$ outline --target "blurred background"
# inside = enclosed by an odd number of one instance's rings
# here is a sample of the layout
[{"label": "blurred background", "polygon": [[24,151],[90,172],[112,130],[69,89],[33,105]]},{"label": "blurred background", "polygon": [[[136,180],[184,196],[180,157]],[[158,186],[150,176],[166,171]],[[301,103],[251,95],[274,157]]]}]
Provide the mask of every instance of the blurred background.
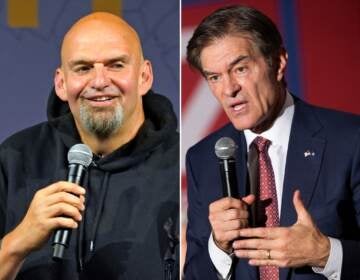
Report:
[{"label": "blurred background", "polygon": [[53,84],[53,78],[56,68],[60,63],[60,47],[64,34],[77,19],[93,11],[108,11],[118,15],[122,15],[138,32],[142,41],[145,57],[152,61],[155,79],[153,89],[157,92],[169,97],[173,104],[175,111],[179,116],[179,9],[180,5],[179,0],[69,0],[0,0],[0,64],[1,99],[0,106],[0,141],[19,130],[45,120],[47,99]]},{"label": "blurred background", "polygon": [[260,10],[270,17],[277,25],[282,34],[289,57],[286,77],[289,89],[292,93],[309,102],[321,106],[360,114],[360,96],[357,87],[360,76],[360,0],[335,0],[331,1],[323,0],[258,0],[236,1],[224,0],[220,1],[182,0],[182,30],[181,53],[182,77],[182,122],[181,126],[182,136],[181,162],[182,174],[182,257],[184,257],[186,249],[185,241],[186,217],[187,202],[186,197],[185,153],[189,147],[211,132],[224,124],[228,120],[211,94],[206,83],[199,74],[189,68],[186,62],[186,44],[191,37],[194,29],[204,17],[219,7],[234,4],[242,4],[249,5]]}]

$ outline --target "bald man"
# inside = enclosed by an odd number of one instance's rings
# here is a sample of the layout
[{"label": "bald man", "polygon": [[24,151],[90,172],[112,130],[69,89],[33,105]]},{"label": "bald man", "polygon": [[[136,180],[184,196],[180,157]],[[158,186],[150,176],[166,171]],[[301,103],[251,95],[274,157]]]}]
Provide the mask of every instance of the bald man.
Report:
[{"label": "bald man", "polygon": [[[178,146],[177,121],[170,102],[164,97],[151,92],[153,75],[150,61],[144,59],[139,38],[135,30],[119,17],[106,13],[93,13],[77,21],[66,34],[61,47],[61,65],[56,71],[53,90],[48,103],[48,121],[22,131],[8,138],[0,147],[0,235],[2,239],[0,253],[0,279],[164,279],[165,273],[177,275],[177,266],[168,265],[177,262],[176,235],[178,220]],[[89,146],[93,153],[93,159],[82,186],[66,182],[68,164],[66,156],[69,149],[76,143],[83,143]],[[72,236],[63,260],[59,262],[52,261],[52,234],[58,228],[72,229]]]}]

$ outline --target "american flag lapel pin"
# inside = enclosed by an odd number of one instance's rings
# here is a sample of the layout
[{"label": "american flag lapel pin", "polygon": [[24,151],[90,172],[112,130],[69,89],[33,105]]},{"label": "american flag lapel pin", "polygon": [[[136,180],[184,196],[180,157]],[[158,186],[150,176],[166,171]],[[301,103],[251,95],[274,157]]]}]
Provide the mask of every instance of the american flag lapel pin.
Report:
[{"label": "american flag lapel pin", "polygon": [[315,156],[315,152],[308,150],[307,149],[304,153],[304,157],[306,158],[310,156],[314,157]]}]

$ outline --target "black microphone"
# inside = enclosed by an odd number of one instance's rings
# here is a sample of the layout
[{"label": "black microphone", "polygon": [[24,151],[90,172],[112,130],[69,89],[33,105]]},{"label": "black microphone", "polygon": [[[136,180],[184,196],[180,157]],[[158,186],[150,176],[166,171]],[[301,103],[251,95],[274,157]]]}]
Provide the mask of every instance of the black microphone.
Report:
[{"label": "black microphone", "polygon": [[[93,155],[92,152],[88,146],[84,144],[76,144],[71,147],[67,155],[69,164],[68,177],[67,181],[79,185],[81,185],[88,166],[91,164]],[[71,236],[71,229],[57,229],[54,236],[52,246],[53,244],[53,256],[52,256],[54,260],[59,260],[63,259],[64,254],[65,250],[69,245],[70,240]]]},{"label": "black microphone", "polygon": [[222,182],[223,192],[223,196],[232,197],[238,197],[236,171],[235,160],[234,156],[237,148],[237,146],[234,141],[234,140],[228,137],[222,137],[216,142],[215,147],[215,153],[219,160],[220,171]]}]

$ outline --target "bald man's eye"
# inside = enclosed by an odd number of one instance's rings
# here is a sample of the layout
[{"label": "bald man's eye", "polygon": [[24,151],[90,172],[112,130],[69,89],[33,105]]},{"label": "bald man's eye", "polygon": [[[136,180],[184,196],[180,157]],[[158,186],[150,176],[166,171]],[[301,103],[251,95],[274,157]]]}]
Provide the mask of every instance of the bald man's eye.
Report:
[{"label": "bald man's eye", "polygon": [[87,65],[80,65],[82,66],[78,66],[74,68],[74,72],[78,73],[79,74],[84,74],[90,71],[92,67]]},{"label": "bald man's eye", "polygon": [[110,66],[110,68],[115,70],[119,70],[123,68],[124,68],[124,64],[120,62],[115,62],[117,63],[112,63]]}]

